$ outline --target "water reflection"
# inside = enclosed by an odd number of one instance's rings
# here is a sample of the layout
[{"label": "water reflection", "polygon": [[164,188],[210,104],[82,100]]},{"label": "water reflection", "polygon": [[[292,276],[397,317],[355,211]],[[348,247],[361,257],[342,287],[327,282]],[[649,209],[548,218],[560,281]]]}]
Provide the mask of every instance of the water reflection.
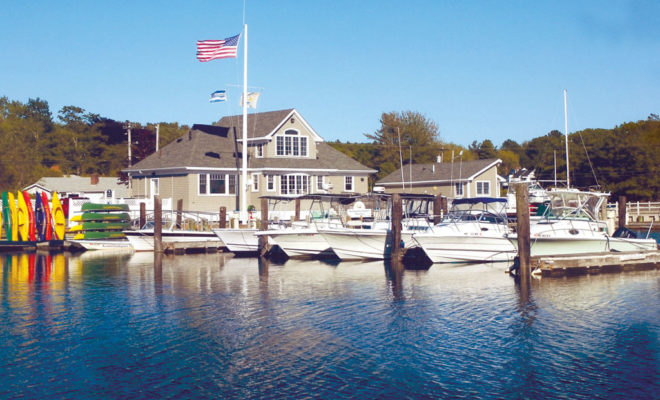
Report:
[{"label": "water reflection", "polygon": [[148,387],[150,397],[201,398],[236,397],[317,397],[549,398],[607,397],[611,393],[630,393],[641,399],[658,389],[657,374],[660,343],[660,310],[656,301],[660,283],[657,271],[554,279],[533,280],[530,287],[519,287],[505,272],[505,265],[434,265],[427,270],[408,270],[381,262],[329,264],[325,262],[290,260],[280,265],[223,253],[177,256],[142,253],[113,255],[89,252],[79,256],[39,254],[2,255],[0,327],[0,364],[5,372],[0,397],[40,398],[46,393],[60,397],[128,397]]}]

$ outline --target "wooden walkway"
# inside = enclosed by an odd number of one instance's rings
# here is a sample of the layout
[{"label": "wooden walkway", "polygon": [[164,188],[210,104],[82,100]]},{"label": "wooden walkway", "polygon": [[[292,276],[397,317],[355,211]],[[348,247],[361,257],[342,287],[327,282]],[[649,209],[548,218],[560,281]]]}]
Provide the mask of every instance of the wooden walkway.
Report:
[{"label": "wooden walkway", "polygon": [[649,251],[645,252],[593,253],[577,255],[566,255],[531,257],[530,262],[533,269],[533,274],[540,274],[544,277],[548,276],[553,277],[573,275],[595,274],[613,272],[644,270],[655,270],[660,269],[660,251]]}]

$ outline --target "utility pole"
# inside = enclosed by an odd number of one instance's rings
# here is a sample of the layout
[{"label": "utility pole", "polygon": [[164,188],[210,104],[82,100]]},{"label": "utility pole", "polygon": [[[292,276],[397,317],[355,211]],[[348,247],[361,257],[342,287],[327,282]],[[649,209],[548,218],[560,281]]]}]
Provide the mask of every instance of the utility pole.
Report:
[{"label": "utility pole", "polygon": [[129,121],[125,127],[124,125],[124,129],[127,129],[128,141],[128,167],[130,168],[132,165],[131,161],[132,157],[131,148],[131,128],[132,126],[130,122]]},{"label": "utility pole", "polygon": [[401,140],[399,127],[397,127],[398,140],[399,152],[400,164],[401,168],[402,188],[402,193],[405,192],[405,180],[404,176],[402,159],[401,144]]},{"label": "utility pole", "polygon": [[[129,121],[126,126],[122,128],[127,129],[128,143],[128,168],[130,169],[132,165],[131,158],[132,160],[131,145],[131,124]],[[130,171],[128,174],[128,186],[130,190],[131,188],[131,182]]]}]

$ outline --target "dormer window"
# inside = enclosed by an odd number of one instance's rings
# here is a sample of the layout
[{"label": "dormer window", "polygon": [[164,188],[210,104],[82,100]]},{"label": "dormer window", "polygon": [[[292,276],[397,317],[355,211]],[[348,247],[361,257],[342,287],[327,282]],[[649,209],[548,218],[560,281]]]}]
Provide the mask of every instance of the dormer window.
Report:
[{"label": "dormer window", "polygon": [[307,137],[299,135],[299,132],[295,130],[285,130],[284,135],[276,136],[276,155],[279,156],[307,157],[308,152],[307,145]]}]

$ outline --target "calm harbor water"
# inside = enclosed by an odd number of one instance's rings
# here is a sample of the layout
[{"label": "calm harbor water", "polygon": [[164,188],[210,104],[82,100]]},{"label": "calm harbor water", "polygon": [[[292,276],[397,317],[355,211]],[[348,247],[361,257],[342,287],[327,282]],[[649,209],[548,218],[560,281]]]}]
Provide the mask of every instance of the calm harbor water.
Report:
[{"label": "calm harbor water", "polygon": [[318,261],[289,261],[281,265],[260,265],[256,259],[233,258],[226,254],[167,256],[155,260],[153,254],[105,255],[88,251],[80,256],[0,255],[0,349],[0,398],[364,398],[660,399],[660,273],[653,271],[535,280],[530,290],[521,290],[504,271],[504,265],[434,266],[424,271],[394,272],[382,262],[328,264]]}]

